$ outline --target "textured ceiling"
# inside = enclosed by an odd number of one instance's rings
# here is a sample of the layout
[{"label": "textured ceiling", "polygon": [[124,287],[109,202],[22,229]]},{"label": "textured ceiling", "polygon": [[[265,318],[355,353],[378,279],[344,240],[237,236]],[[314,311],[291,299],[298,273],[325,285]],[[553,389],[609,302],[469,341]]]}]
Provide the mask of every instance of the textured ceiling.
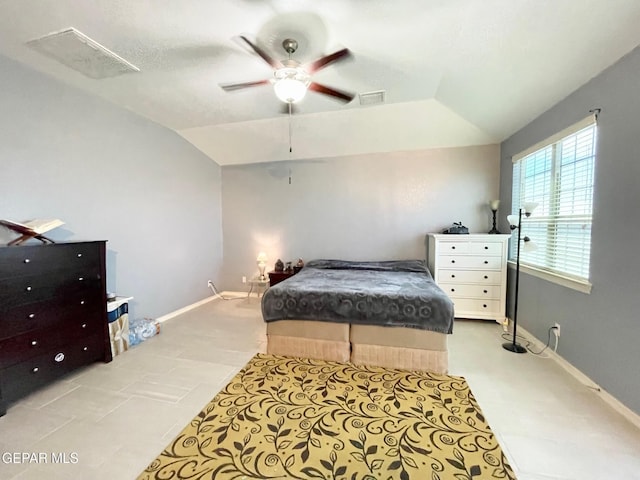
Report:
[{"label": "textured ceiling", "polygon": [[[503,140],[640,44],[640,0],[407,0],[394,2],[373,0],[178,0],[93,0],[0,0],[0,53],[71,85],[99,96],[178,132],[221,165],[427,148],[495,143]],[[272,69],[260,58],[232,39],[239,34],[245,34],[279,59],[287,58],[280,45],[285,37],[294,37],[301,45],[293,57],[304,64],[346,46],[354,58],[328,66],[313,77],[320,83],[356,93],[386,90],[384,105],[361,106],[357,98],[345,105],[311,91],[298,106],[290,123],[269,85],[225,93],[218,84],[271,78]],[[27,41],[72,26],[141,69],[137,72],[104,79],[91,79],[26,46]],[[289,130],[294,152],[289,154]]]}]

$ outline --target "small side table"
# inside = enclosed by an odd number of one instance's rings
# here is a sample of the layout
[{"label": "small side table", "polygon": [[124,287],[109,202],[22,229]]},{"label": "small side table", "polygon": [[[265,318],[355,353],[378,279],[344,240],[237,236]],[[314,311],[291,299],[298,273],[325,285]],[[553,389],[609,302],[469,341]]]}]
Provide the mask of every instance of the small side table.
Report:
[{"label": "small side table", "polygon": [[261,279],[259,277],[255,277],[247,281],[249,282],[250,288],[246,298],[250,298],[251,294],[255,288],[258,299],[265,292],[269,285],[269,278]]}]

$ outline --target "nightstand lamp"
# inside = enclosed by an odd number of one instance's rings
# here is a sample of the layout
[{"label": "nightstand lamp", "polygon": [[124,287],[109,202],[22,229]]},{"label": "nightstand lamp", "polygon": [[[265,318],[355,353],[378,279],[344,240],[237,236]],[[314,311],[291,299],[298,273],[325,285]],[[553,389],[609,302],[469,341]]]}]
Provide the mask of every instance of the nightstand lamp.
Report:
[{"label": "nightstand lamp", "polygon": [[266,266],[267,256],[265,252],[260,252],[257,257],[257,263],[259,270],[260,274],[259,279],[262,280],[266,280],[265,271]]}]

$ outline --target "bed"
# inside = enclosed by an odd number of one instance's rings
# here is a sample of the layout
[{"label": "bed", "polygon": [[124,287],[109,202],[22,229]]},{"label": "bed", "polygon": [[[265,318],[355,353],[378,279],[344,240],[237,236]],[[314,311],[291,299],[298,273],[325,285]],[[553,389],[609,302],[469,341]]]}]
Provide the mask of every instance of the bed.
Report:
[{"label": "bed", "polygon": [[350,361],[357,364],[432,371],[446,374],[448,366],[447,336],[452,333],[454,313],[453,304],[449,298],[435,283],[423,260],[406,260],[375,262],[358,262],[339,260],[312,260],[299,273],[268,289],[262,297],[262,314],[267,326],[267,352],[274,354],[340,361]]}]

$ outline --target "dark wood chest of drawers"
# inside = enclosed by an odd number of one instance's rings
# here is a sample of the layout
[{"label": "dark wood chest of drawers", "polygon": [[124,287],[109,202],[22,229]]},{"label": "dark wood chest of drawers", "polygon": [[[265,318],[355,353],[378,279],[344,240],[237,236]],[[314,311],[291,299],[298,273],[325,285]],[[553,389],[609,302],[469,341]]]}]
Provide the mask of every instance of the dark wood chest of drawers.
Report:
[{"label": "dark wood chest of drawers", "polygon": [[76,368],[98,360],[112,361],[106,310],[105,241],[39,245],[0,247],[0,415],[5,414],[8,404]]}]

